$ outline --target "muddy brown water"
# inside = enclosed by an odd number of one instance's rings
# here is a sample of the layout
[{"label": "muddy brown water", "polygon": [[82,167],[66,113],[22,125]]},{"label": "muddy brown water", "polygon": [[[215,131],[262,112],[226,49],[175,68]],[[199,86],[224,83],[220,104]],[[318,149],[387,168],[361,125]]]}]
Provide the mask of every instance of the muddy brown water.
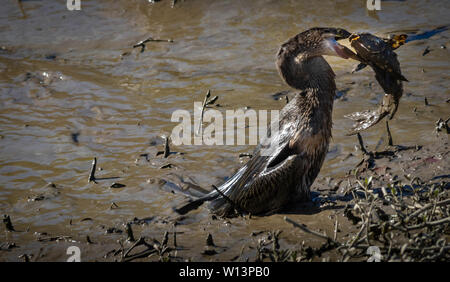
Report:
[{"label": "muddy brown water", "polygon": [[[171,122],[171,115],[177,108],[194,112],[193,102],[201,102],[207,90],[219,96],[220,111],[249,106],[254,109],[281,109],[286,100],[274,100],[271,94],[287,89],[275,70],[274,57],[279,45],[292,35],[314,26],[337,26],[352,31],[367,31],[384,36],[392,32],[415,33],[446,25],[450,7],[445,1],[383,1],[381,12],[368,12],[363,1],[206,1],[194,0],[178,1],[172,9],[170,0],[151,4],[146,1],[82,1],[82,11],[68,11],[62,1],[22,1],[21,6],[15,1],[4,1],[0,13],[0,214],[10,214],[15,229],[24,232],[6,232],[2,225],[0,243],[13,242],[20,248],[0,252],[0,261],[17,261],[20,254],[30,254],[33,260],[67,260],[66,247],[72,245],[80,246],[83,260],[101,260],[108,251],[118,247],[117,240],[126,238],[125,234],[106,234],[106,228],[115,227],[124,230],[123,223],[136,218],[149,218],[147,226],[132,225],[136,236],[151,236],[159,239],[165,231],[173,231],[174,207],[187,199],[176,187],[181,182],[191,182],[205,188],[220,184],[247,160],[238,158],[239,154],[252,152],[253,146],[172,146],[172,150],[184,153],[171,155],[166,160],[155,154],[165,146],[162,136],[169,135],[177,123]],[[403,72],[410,82],[404,84],[405,91],[395,118],[389,123],[396,144],[429,144],[435,140],[434,128],[436,120],[449,118],[449,32],[445,31],[427,39],[410,42],[397,51]],[[243,246],[255,245],[258,236],[249,236],[253,232],[281,229],[284,246],[297,247],[304,240],[321,240],[292,229],[280,214],[248,219],[212,220],[207,209],[203,207],[177,221],[178,244],[185,247],[184,256],[197,260],[229,260],[240,252]],[[344,95],[335,101],[333,137],[328,157],[318,178],[341,176],[358,163],[360,152],[355,149],[356,137],[344,136],[352,123],[343,116],[352,112],[377,107],[383,93],[368,68],[355,74],[349,74],[355,63],[332,57],[328,60],[337,75],[337,87]],[[291,218],[318,230],[333,232],[332,209],[310,214],[290,214]],[[385,134],[384,122],[363,133],[365,143],[373,149]],[[216,256],[207,257],[200,254],[208,233],[212,233],[216,245],[227,247]],[[98,158],[96,177],[120,177],[87,183],[92,157]],[[148,42],[144,53],[131,45],[150,36],[159,39],[172,39],[174,42]],[[71,236],[73,241],[38,242],[46,234],[50,236]],[[109,188],[114,181],[125,184],[124,188]],[[174,164],[173,168],[159,169],[167,163]],[[421,56],[427,45],[432,52]],[[250,257],[255,250],[244,247]],[[96,244],[87,245],[86,235]],[[429,106],[423,104],[426,96]]]}]

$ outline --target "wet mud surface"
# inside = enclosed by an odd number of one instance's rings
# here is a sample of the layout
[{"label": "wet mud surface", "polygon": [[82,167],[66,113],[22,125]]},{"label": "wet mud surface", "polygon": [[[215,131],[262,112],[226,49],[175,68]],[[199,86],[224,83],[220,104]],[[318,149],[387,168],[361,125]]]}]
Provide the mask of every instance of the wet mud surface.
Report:
[{"label": "wet mud surface", "polygon": [[[146,1],[86,1],[80,11],[68,11],[64,5],[37,1],[22,1],[21,8],[13,1],[7,2],[0,13],[0,209],[3,221],[0,228],[0,261],[66,261],[68,246],[79,246],[82,261],[243,261],[268,260],[319,261],[368,260],[367,247],[378,246],[384,260],[448,260],[449,230],[448,180],[449,176],[448,145],[449,92],[448,71],[448,30],[439,31],[450,8],[437,2],[425,3],[421,1],[383,2],[383,11],[375,13],[368,12],[363,5],[349,1],[338,5],[333,1],[315,3],[267,1],[238,3],[223,1],[177,1],[173,8],[170,0],[151,4]],[[407,33],[413,40],[396,50],[403,74],[408,78],[399,108],[394,119],[389,121],[392,146],[383,121],[361,134],[365,149],[364,153],[356,136],[346,136],[352,124],[344,115],[378,106],[384,95],[369,68],[351,74],[357,62],[326,58],[335,71],[338,89],[333,116],[333,137],[325,163],[313,187],[313,202],[296,206],[271,216],[223,219],[214,217],[205,206],[182,217],[173,212],[173,207],[223,181],[247,161],[254,146],[172,146],[166,151],[166,138],[177,123],[171,122],[171,115],[177,108],[194,112],[193,102],[202,102],[208,89],[217,100],[209,106],[220,111],[249,107],[253,109],[281,109],[290,95],[275,69],[275,54],[279,45],[291,36],[313,26],[337,26],[355,32],[367,31],[383,37],[393,33]],[[94,157],[97,161],[93,174],[91,170]]]}]

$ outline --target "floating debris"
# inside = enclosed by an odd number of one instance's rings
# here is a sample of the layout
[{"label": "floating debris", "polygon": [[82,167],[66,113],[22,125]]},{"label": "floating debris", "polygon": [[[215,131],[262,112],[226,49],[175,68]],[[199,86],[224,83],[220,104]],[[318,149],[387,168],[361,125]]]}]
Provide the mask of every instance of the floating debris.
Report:
[{"label": "floating debris", "polygon": [[253,155],[249,153],[241,153],[240,155],[239,153],[239,158],[245,157],[252,158]]},{"label": "floating debris", "polygon": [[124,231],[115,227],[111,227],[106,230],[106,234],[122,234],[123,232]]},{"label": "floating debris", "polygon": [[160,169],[173,168],[174,166],[174,165],[170,163],[165,165],[164,165],[160,167]]},{"label": "floating debris", "polygon": [[121,188],[126,187],[126,185],[119,183],[114,183],[109,187],[112,188]]},{"label": "floating debris", "polygon": [[18,257],[18,258],[23,259],[24,262],[30,262],[30,258],[27,254],[23,254],[19,256]]},{"label": "floating debris", "polygon": [[173,40],[171,39],[155,39],[151,37],[148,38],[144,40],[140,41],[134,45],[133,44],[133,48],[141,47],[141,51],[139,52],[143,53],[144,52],[146,47],[146,43],[151,42],[164,42],[173,43]]},{"label": "floating debris", "polygon": [[89,244],[94,244],[91,240],[89,236],[90,235],[86,235],[86,240],[88,243]]},{"label": "floating debris", "polygon": [[50,60],[54,60],[58,57],[57,56],[56,54],[47,54],[49,55],[45,55],[45,59]]},{"label": "floating debris", "polygon": [[438,132],[444,131],[444,129],[447,134],[450,134],[450,127],[448,125],[449,120],[450,122],[450,118],[449,118],[446,120],[445,121],[440,118],[439,119],[436,123],[435,131]]},{"label": "floating debris", "polygon": [[149,154],[147,153],[142,153],[144,154],[140,154],[139,157],[144,157],[147,162],[149,162],[149,157],[148,159]]},{"label": "floating debris", "polygon": [[71,138],[73,142],[77,145],[79,144],[79,142],[78,138],[80,134],[79,132],[74,132],[76,133],[71,133]]},{"label": "floating debris", "polygon": [[15,231],[14,227],[13,226],[9,215],[5,214],[4,216],[3,214],[3,223],[5,224],[6,230],[11,231]]}]

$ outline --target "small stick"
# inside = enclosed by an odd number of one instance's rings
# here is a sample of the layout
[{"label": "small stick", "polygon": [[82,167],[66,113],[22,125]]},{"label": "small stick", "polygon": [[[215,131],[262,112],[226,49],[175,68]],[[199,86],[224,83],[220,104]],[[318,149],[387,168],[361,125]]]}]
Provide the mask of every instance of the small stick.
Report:
[{"label": "small stick", "polygon": [[177,248],[176,233],[177,233],[174,225],[173,238],[173,243],[175,248]]},{"label": "small stick", "polygon": [[165,137],[165,141],[164,154],[164,158],[167,158],[170,154],[169,139],[169,137]]},{"label": "small stick", "polygon": [[209,233],[206,240],[206,245],[209,246],[215,246],[212,235]]},{"label": "small stick", "polygon": [[365,239],[368,245],[370,245],[369,239],[369,235],[371,219],[371,214],[375,201],[375,197],[372,201],[367,214],[366,225],[366,237]]},{"label": "small stick", "polygon": [[252,158],[252,154],[246,153],[241,153],[240,155],[239,153],[239,158],[246,157]]},{"label": "small stick", "polygon": [[167,42],[171,43],[174,41],[171,39],[154,39],[151,37],[148,38],[144,40],[140,41],[131,47],[135,48],[140,47],[141,47],[141,53],[143,53],[144,52],[146,47],[145,43],[152,42]]},{"label": "small stick", "polygon": [[18,5],[20,10],[22,14],[24,19],[27,18],[26,13],[25,15],[25,11],[22,5],[22,0],[17,0]]},{"label": "small stick", "polygon": [[131,250],[140,245],[145,244],[145,242],[143,238],[141,237],[136,241],[135,241],[131,247],[123,253],[123,258],[126,258],[128,254],[129,254]]},{"label": "small stick", "polygon": [[[421,209],[417,210],[409,215],[403,220],[406,222],[407,222],[412,219],[412,218],[417,216],[423,212],[433,207],[434,206],[438,207],[436,206],[446,205],[450,204],[450,199],[445,199],[447,200],[443,200],[436,203],[430,203],[422,207]],[[398,223],[397,225],[399,225]]]},{"label": "small stick", "polygon": [[354,247],[357,242],[361,236],[363,231],[366,229],[366,223],[365,221],[362,225],[362,226],[359,232],[358,232],[356,236],[353,240],[349,247],[350,248]]},{"label": "small stick", "polygon": [[211,104],[214,104],[218,99],[219,97],[218,96],[214,96],[213,98],[206,103],[206,107],[207,106]]},{"label": "small stick", "polygon": [[360,147],[360,148],[363,153],[363,154],[368,155],[367,149],[366,151],[363,141],[363,140],[359,132],[357,134],[358,140]]},{"label": "small stick", "polygon": [[18,257],[21,258],[22,258],[24,262],[30,262],[30,259],[28,255],[27,254],[23,254]]},{"label": "small stick", "polygon": [[393,141],[389,126],[388,121],[386,121],[386,126],[388,137],[388,144],[389,146],[393,146]]},{"label": "small stick", "polygon": [[4,216],[3,214],[3,223],[4,223],[7,230],[10,231],[15,231],[14,227],[13,226],[11,221],[10,216],[5,214]]},{"label": "small stick", "polygon": [[[143,238],[141,237],[123,254],[121,262],[128,262],[138,258],[147,257],[152,254],[156,252],[156,248],[155,250],[151,245],[147,244]],[[148,249],[141,252],[137,254],[130,256],[128,256],[131,250],[140,245],[145,245]]]},{"label": "small stick", "polygon": [[134,242],[135,240],[132,228],[131,227],[130,223],[128,223],[126,224],[127,240],[130,242]]},{"label": "small stick", "polygon": [[170,232],[166,231],[163,236],[163,239],[161,245],[163,247],[167,246],[167,245],[169,238],[169,233]]},{"label": "small stick", "polygon": [[337,215],[335,215],[335,222],[334,231],[334,235],[333,239],[335,242],[337,238],[338,222]]},{"label": "small stick", "polygon": [[209,88],[203,102],[202,107],[200,119],[199,126],[197,130],[197,137],[200,133],[200,131],[202,127],[204,113],[205,107],[206,109],[207,102],[211,94]]},{"label": "small stick", "polygon": [[86,242],[87,240],[88,244],[94,244],[91,240],[88,234],[86,237]]},{"label": "small stick", "polygon": [[446,217],[438,220],[433,221],[425,222],[421,224],[410,226],[405,227],[409,230],[409,231],[417,229],[421,229],[421,228],[433,226],[448,223],[450,223],[450,217]]},{"label": "small stick", "polygon": [[97,160],[95,156],[94,159],[92,163],[91,171],[89,176],[88,183],[92,182],[97,183],[96,180],[95,175]]},{"label": "small stick", "polygon": [[337,243],[329,237],[325,235],[309,229],[306,226],[299,224],[296,222],[285,216],[284,219],[286,221],[292,224],[293,226],[298,228],[304,231],[304,232],[312,234],[324,239]]}]

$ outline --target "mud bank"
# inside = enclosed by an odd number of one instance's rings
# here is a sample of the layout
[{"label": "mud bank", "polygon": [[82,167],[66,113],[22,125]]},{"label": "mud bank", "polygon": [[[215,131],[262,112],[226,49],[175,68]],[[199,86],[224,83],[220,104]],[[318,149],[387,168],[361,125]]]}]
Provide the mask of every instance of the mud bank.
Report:
[{"label": "mud bank", "polygon": [[[287,208],[283,213],[261,217],[251,216],[223,219],[211,215],[205,207],[195,212],[181,217],[174,214],[164,217],[153,215],[143,218],[131,218],[128,222],[114,226],[99,225],[95,218],[85,218],[78,222],[69,222],[70,228],[62,234],[37,233],[22,224],[15,224],[14,219],[3,217],[3,229],[7,229],[6,242],[1,244],[0,258],[5,261],[65,261],[70,256],[65,252],[70,245],[80,247],[82,261],[364,261],[371,260],[394,261],[447,261],[449,257],[450,189],[449,178],[450,164],[448,160],[450,151],[447,134],[441,133],[434,144],[423,146],[419,144],[386,146],[385,150],[372,151],[367,147],[365,153],[361,150],[357,156],[362,161],[344,177],[319,179],[313,186],[313,202]],[[74,226],[90,224],[91,235],[81,235]],[[17,235],[35,238],[24,244],[14,242]],[[243,224],[254,231],[250,233],[238,232]],[[192,240],[192,236],[200,236],[204,237],[203,244],[199,245],[200,239]],[[194,234],[189,231],[195,228],[202,229]],[[105,235],[95,235],[101,229]],[[115,240],[105,234],[115,234]],[[271,222],[270,228],[264,223]]]}]

